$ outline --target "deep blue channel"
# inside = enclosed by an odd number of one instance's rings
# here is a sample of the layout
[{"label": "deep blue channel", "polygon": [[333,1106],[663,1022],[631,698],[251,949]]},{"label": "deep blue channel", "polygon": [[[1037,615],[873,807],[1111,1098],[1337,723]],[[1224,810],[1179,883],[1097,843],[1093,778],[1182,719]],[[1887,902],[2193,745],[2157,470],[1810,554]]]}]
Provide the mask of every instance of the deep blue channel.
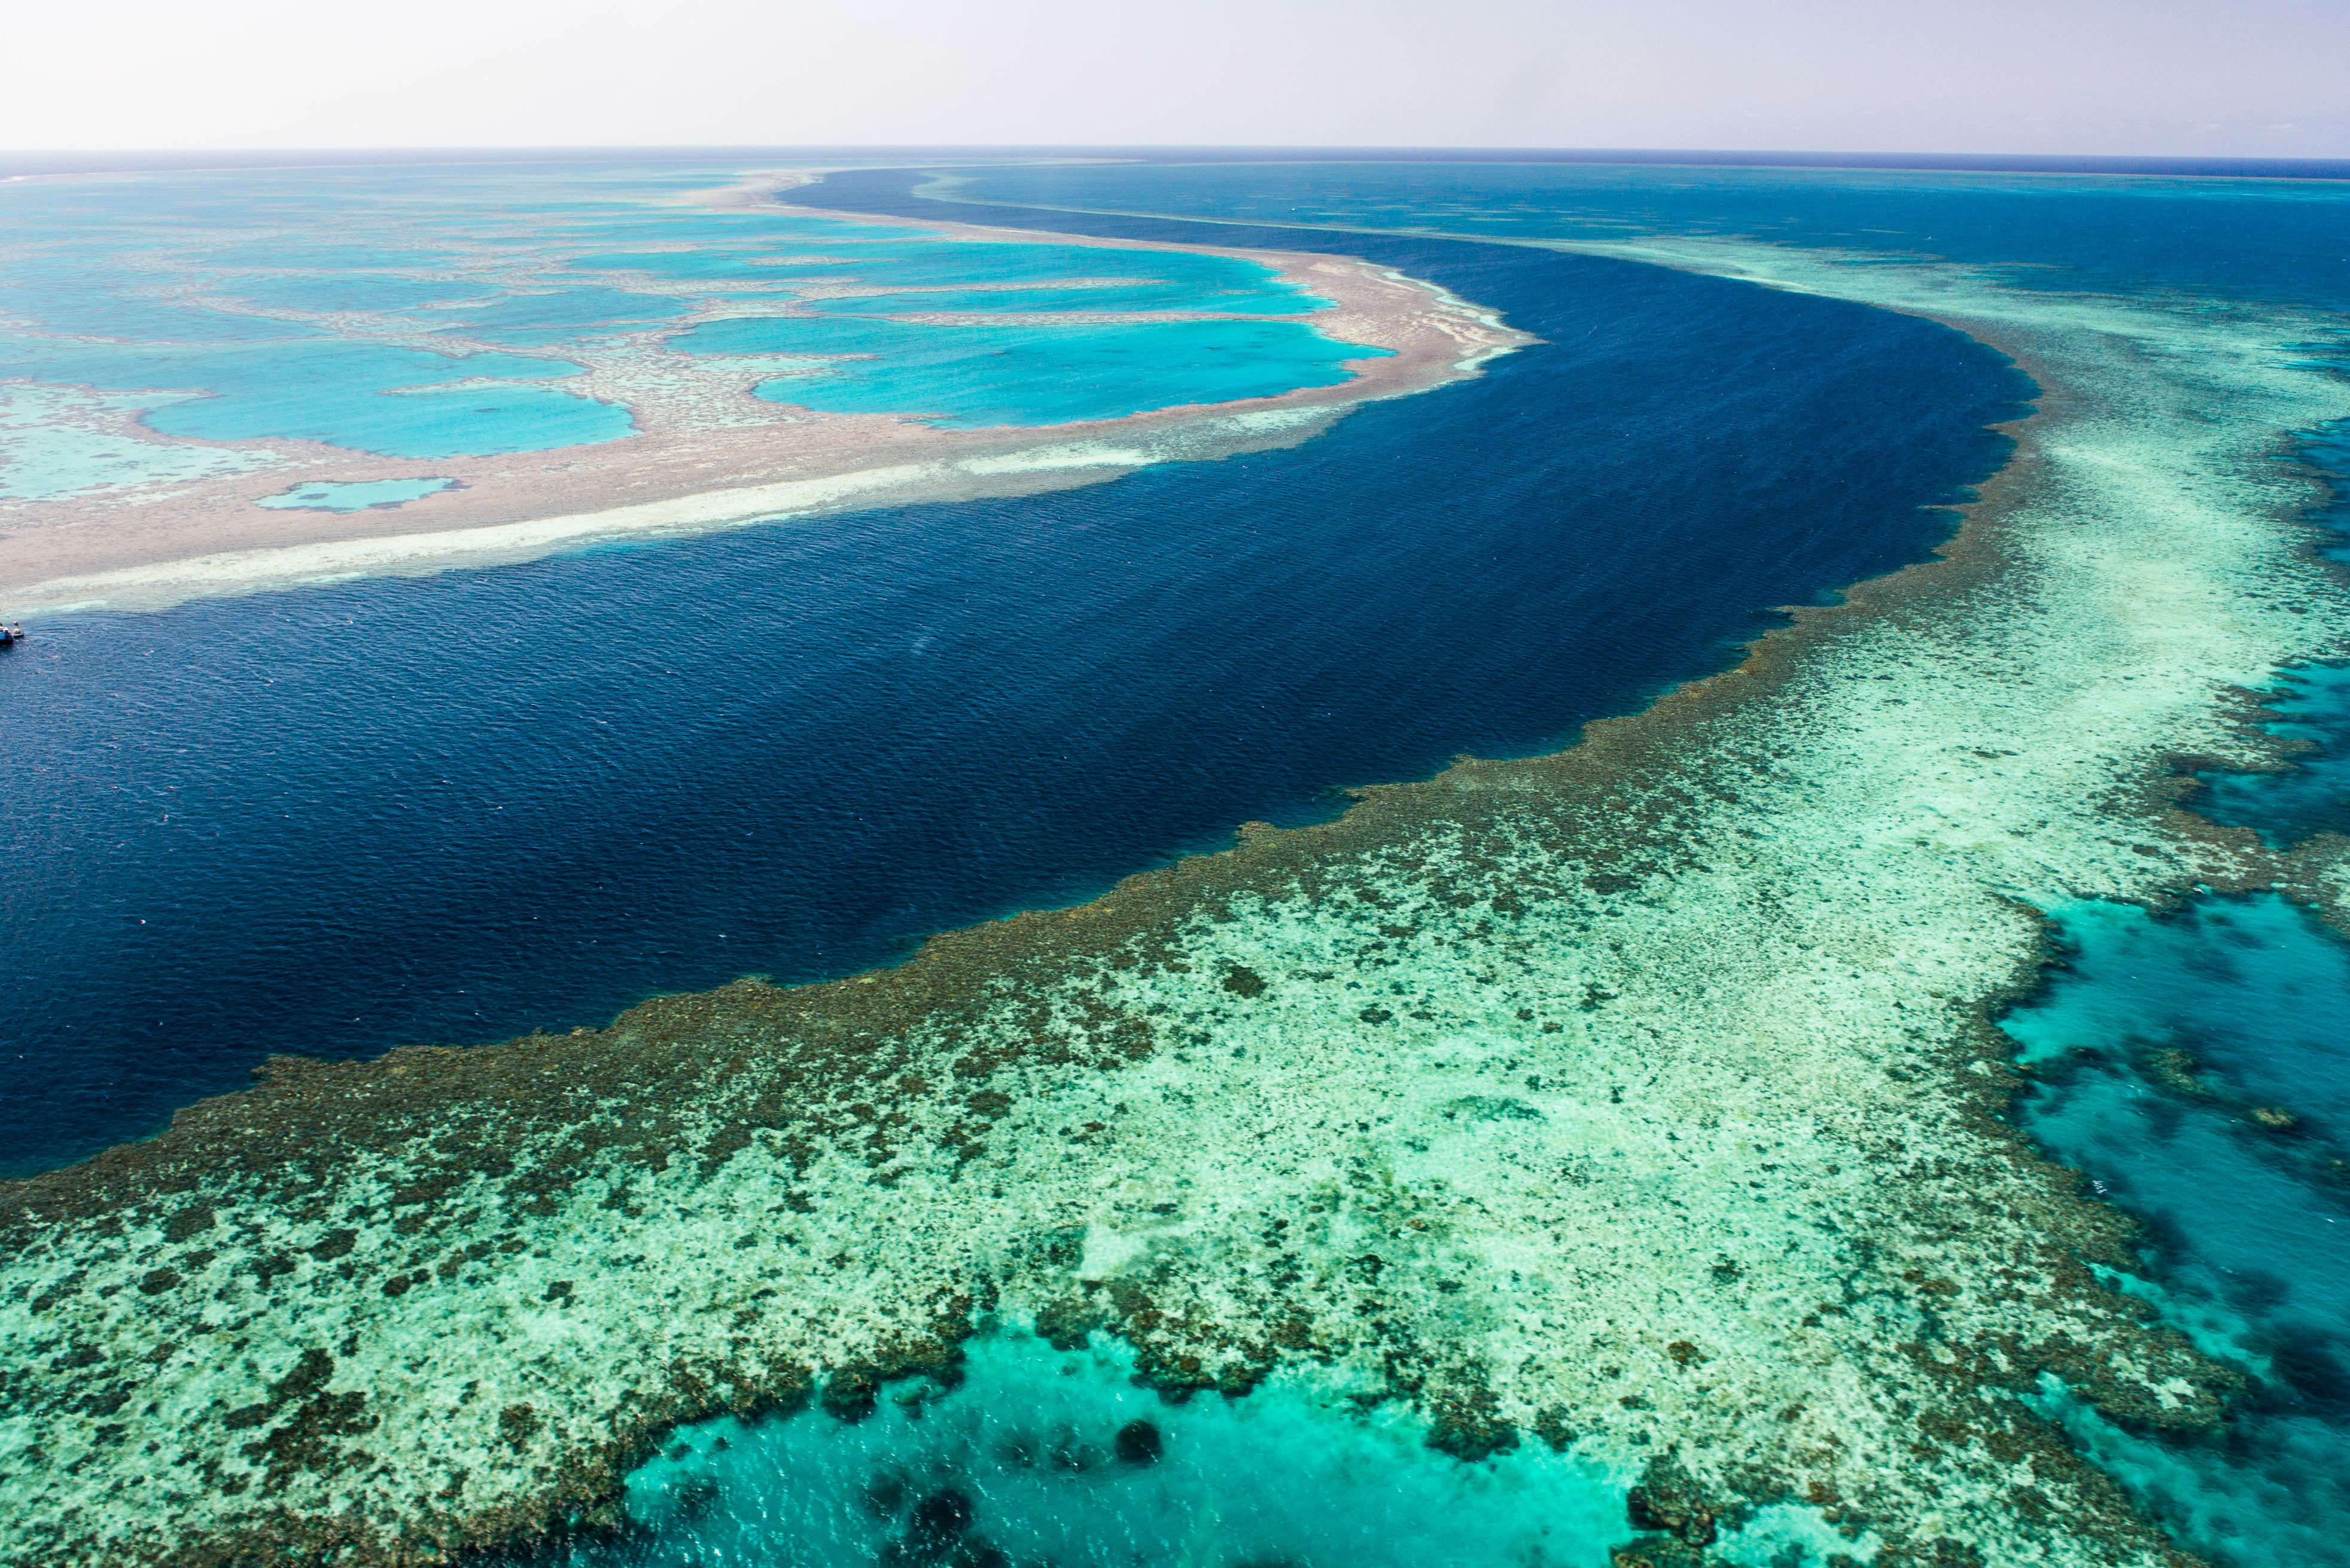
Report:
[{"label": "deep blue channel", "polygon": [[[787,981],[838,974],[901,956],[919,935],[1019,908],[1071,900],[1255,818],[1297,823],[1328,813],[1334,786],[1429,774],[1452,753],[1534,751],[1726,660],[1768,611],[1920,558],[1950,531],[1949,504],[1997,466],[2027,382],[1995,354],[1945,328],[1857,306],[1629,264],[1475,243],[1211,226],[985,208],[986,222],[1361,254],[1453,289],[1547,340],[1443,391],[1366,406],[1300,449],[1149,471],[1105,486],[1031,498],[869,512],[476,571],[55,620],[0,660],[0,726],[8,759],[0,819],[0,1168],[24,1172],[151,1131],[179,1105],[238,1086],[270,1052],[361,1057],[406,1042],[470,1042],[599,1021],[642,996],[759,973]],[[836,178],[818,200],[891,211],[911,181],[905,173]]]}]

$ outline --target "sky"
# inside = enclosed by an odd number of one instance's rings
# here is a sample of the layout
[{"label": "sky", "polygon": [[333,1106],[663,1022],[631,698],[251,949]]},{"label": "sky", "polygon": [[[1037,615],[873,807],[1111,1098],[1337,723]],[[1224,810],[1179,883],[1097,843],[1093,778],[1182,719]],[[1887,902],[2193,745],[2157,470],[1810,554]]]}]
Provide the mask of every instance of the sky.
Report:
[{"label": "sky", "polygon": [[2350,0],[403,0],[398,5],[286,0],[25,0],[0,14],[0,150],[908,144],[1447,146],[2350,157]]}]

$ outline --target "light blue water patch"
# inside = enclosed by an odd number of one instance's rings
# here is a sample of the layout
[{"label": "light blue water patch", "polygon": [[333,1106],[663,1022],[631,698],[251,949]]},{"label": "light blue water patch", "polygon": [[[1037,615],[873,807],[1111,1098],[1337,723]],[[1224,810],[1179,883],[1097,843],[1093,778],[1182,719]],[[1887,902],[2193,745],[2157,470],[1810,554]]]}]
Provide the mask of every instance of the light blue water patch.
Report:
[{"label": "light blue water patch", "polygon": [[770,400],[835,412],[904,413],[946,428],[1035,425],[1117,418],[1157,408],[1270,396],[1304,387],[1333,385],[1347,379],[1344,361],[1382,356],[1387,350],[1337,343],[1298,323],[1218,320],[1098,326],[918,326],[878,317],[733,317],[705,324],[671,338],[670,347],[703,354],[870,355],[816,373],[764,382],[754,390]]},{"label": "light blue water patch", "polygon": [[678,297],[599,286],[580,286],[538,293],[509,295],[476,306],[415,312],[416,316],[459,328],[516,329],[581,327],[625,321],[647,321],[671,318],[690,312],[694,305]]},{"label": "light blue water patch", "polygon": [[1076,312],[1207,312],[1274,315],[1303,314],[1331,308],[1330,302],[1296,291],[1208,293],[1182,283],[1132,286],[939,290],[826,297],[808,301],[805,308],[820,313],[879,315]]},{"label": "light blue water patch", "polygon": [[257,276],[251,275],[229,275],[219,279],[218,293],[262,306],[315,312],[387,312],[475,297],[493,291],[491,285],[446,280],[418,280],[392,275],[355,272],[338,275],[308,276]]},{"label": "light blue water patch", "polygon": [[462,251],[400,249],[315,243],[304,236],[289,236],[279,241],[237,245],[189,256],[189,263],[201,267],[260,268],[296,266],[305,269],[385,270],[446,266],[464,259]]},{"label": "light blue water patch", "polygon": [[157,407],[143,421],[161,433],[228,441],[269,438],[314,440],[385,456],[432,458],[539,450],[617,439],[634,429],[627,410],[552,389],[527,385],[432,387],[433,383],[562,377],[579,373],[567,361],[489,354],[453,358],[412,350],[327,340],[251,348],[167,350],[110,346],[0,342],[0,374],[66,385],[88,384],[109,389],[202,389],[212,395]]},{"label": "light blue water patch", "polygon": [[585,326],[546,328],[486,329],[453,327],[434,335],[441,338],[459,338],[523,349],[575,349],[653,327],[658,323],[623,321]]},{"label": "light blue water patch", "polygon": [[389,508],[447,489],[459,483],[452,478],[435,477],[361,482],[310,482],[276,495],[261,498],[255,504],[271,509],[311,509],[344,513],[377,507]]},{"label": "light blue water patch", "polygon": [[2210,1439],[2161,1438],[2126,1432],[2076,1411],[2064,1417],[2095,1455],[2192,1546],[2229,1563],[2350,1563],[2350,1544],[2337,1526],[2350,1512],[2350,950],[2303,910],[2274,896],[2201,899],[2167,917],[2127,906],[2087,901],[2054,911],[2069,959],[2042,994],[2002,1021],[2037,1082],[2019,1105],[2019,1119],[2033,1137],[2148,1227],[2150,1267],[2174,1317],[2193,1318],[2199,1342],[2229,1344],[2255,1386],[2228,1431]]},{"label": "light blue water patch", "polygon": [[[1295,314],[1326,307],[1326,303],[1287,286],[1271,266],[1243,259],[1172,251],[1147,251],[1045,244],[910,240],[895,234],[888,244],[852,243],[826,247],[816,255],[793,250],[596,253],[577,257],[567,265],[584,270],[630,270],[676,277],[756,279],[772,282],[802,279],[863,285],[878,295],[910,287],[938,288],[971,285],[1024,285],[1043,291],[1029,296],[974,289],[955,304],[892,305],[891,311],[1186,310]],[[1129,279],[1126,288],[1055,288],[1057,280]],[[840,300],[821,306],[831,311],[867,308]],[[1057,303],[1064,292],[1072,299],[1089,296],[1084,303]]]},{"label": "light blue water patch", "polygon": [[228,343],[317,337],[321,331],[310,326],[185,306],[110,292],[86,275],[66,281],[0,281],[0,309],[24,317],[37,329],[66,335],[169,343]]},{"label": "light blue water patch", "polygon": [[639,272],[663,277],[749,281],[777,281],[795,277],[847,277],[842,265],[856,258],[845,245],[839,257],[810,258],[798,249],[698,249],[688,251],[591,253],[575,256],[562,265],[572,270]]},{"label": "light blue water patch", "polygon": [[1042,284],[1055,279],[1118,278],[1192,291],[1195,296],[1259,292],[1280,287],[1278,274],[1269,266],[1245,259],[1168,250],[1140,250],[1037,243],[935,242],[927,244],[859,247],[850,262],[859,281],[886,285]]},{"label": "light blue water patch", "polygon": [[741,244],[781,244],[847,240],[907,241],[941,238],[938,233],[919,228],[827,220],[785,214],[748,213],[733,215],[660,210],[632,213],[619,220],[590,223],[570,223],[550,226],[566,240],[579,244],[605,244],[653,238]]},{"label": "light blue water patch", "polygon": [[[57,385],[203,394],[157,404],[149,421],[158,432],[223,441],[309,438],[367,452],[425,459],[540,450],[615,439],[634,428],[627,412],[554,387],[433,385],[569,374],[568,365],[503,369],[486,358],[443,363],[309,325],[235,313],[268,310],[390,316],[456,338],[577,352],[630,324],[675,323],[708,300],[682,284],[760,285],[786,293],[795,282],[856,283],[879,296],[826,313],[1227,312],[1241,317],[1298,315],[1326,306],[1257,262],[1188,252],[949,238],[937,231],[763,212],[700,213],[671,203],[671,192],[732,182],[738,169],[650,165],[592,165],[246,171],[147,176],[0,192],[15,251],[0,269],[0,305],[43,325],[14,344],[0,338],[0,372]],[[1246,327],[983,337],[950,329],[917,340],[866,324],[847,347],[756,345],[768,358],[798,363],[827,355],[873,355],[767,395],[838,412],[902,412],[954,426],[1034,425],[1270,394],[1343,380],[1342,362],[1369,353],[1289,329],[1251,336]],[[120,453],[78,438],[50,445],[71,461],[119,470]],[[229,304],[208,311],[140,296],[158,282]],[[643,288],[582,277],[599,270],[647,274]],[[494,280],[465,263],[494,245],[502,266]],[[451,276],[414,276],[413,268],[454,263]],[[255,354],[182,351],[243,344]]]},{"label": "light blue water patch", "polygon": [[1202,321],[1097,327],[923,327],[921,340],[901,346],[887,359],[852,363],[830,371],[764,382],[754,389],[763,398],[835,413],[910,413],[941,428],[1032,426],[1120,418],[1155,409],[1274,396],[1299,389],[1340,384],[1350,378],[1343,363],[1390,352],[1334,342],[1297,324]]},{"label": "light blue water patch", "polygon": [[1422,1430],[1403,1420],[1364,1419],[1340,1402],[1275,1382],[1237,1400],[1208,1395],[1177,1406],[1133,1382],[1131,1357],[1113,1346],[1064,1354],[1025,1335],[974,1341],[957,1388],[921,1379],[886,1386],[874,1413],[853,1424],[817,1411],[752,1422],[724,1417],[678,1432],[665,1452],[627,1478],[623,1534],[575,1545],[562,1559],[578,1568],[660,1563],[665,1568],[865,1568],[872,1563],[1054,1564],[1065,1568],[1249,1568],[1275,1563],[1298,1568],[1603,1568],[1608,1547],[1626,1540],[1626,1484],[1585,1460],[1524,1449],[1471,1465],[1425,1447]]}]

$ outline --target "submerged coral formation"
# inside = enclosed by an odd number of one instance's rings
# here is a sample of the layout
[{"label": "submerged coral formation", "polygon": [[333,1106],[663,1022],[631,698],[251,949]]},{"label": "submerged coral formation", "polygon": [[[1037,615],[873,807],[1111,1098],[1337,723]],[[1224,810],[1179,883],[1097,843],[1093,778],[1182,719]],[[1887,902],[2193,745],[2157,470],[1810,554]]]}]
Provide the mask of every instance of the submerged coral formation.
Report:
[{"label": "submerged coral formation", "polygon": [[1549,1448],[1626,1488],[1625,1561],[1693,1563],[1764,1510],[1805,1509],[1855,1562],[2156,1563],[2181,1557],[2040,1414],[2052,1382],[2134,1431],[2214,1422],[2233,1378],[2095,1272],[2130,1264],[2126,1228],[2000,1120],[2014,1079],[1988,1011],[2031,976],[2042,940],[2031,898],[2147,898],[2198,881],[2324,892],[2324,846],[2279,852],[2169,806],[2172,758],[2260,762],[2265,743],[2220,698],[2341,643],[2350,612],[2289,519],[2306,487],[2269,458],[2274,431],[2345,412],[2340,388],[2152,312],[1996,328],[2053,396],[1947,559],[1873,586],[1764,639],[1748,662],[1544,759],[1462,763],[1433,781],[1369,790],[1347,816],[1134,878],[1100,901],[939,938],[903,968],[791,991],[755,982],[645,1003],[602,1031],[334,1065],[279,1059],[257,1089],[184,1111],[166,1135],[6,1189],[0,1314],[13,1411],[0,1438],[0,1540],[18,1561],[420,1560],[593,1515],[676,1421],[803,1400],[860,1416],[889,1376],[948,1366],[981,1321],[1025,1324],[1064,1347],[1122,1341],[1157,1388],[1237,1395],[1310,1368],[1423,1423],[1428,1445],[1466,1462]]}]

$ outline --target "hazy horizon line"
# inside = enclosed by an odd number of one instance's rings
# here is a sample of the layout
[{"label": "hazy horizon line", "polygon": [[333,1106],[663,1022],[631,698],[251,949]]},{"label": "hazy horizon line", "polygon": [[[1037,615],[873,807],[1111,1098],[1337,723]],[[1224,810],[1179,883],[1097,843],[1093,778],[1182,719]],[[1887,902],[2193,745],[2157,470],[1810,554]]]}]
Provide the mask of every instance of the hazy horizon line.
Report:
[{"label": "hazy horizon line", "polygon": [[98,172],[182,171],[284,167],[283,159],[301,159],[306,166],[365,165],[394,162],[556,162],[624,156],[649,160],[779,155],[939,160],[960,158],[1107,158],[1140,161],[1363,161],[1646,163],[1735,167],[1836,168],[2001,172],[2120,173],[2213,177],[2350,179],[2350,158],[2297,158],[2245,155],[1986,153],[1777,149],[1580,148],[1527,146],[1219,143],[680,143],[337,147],[252,147],[191,149],[0,150],[0,177]]}]

